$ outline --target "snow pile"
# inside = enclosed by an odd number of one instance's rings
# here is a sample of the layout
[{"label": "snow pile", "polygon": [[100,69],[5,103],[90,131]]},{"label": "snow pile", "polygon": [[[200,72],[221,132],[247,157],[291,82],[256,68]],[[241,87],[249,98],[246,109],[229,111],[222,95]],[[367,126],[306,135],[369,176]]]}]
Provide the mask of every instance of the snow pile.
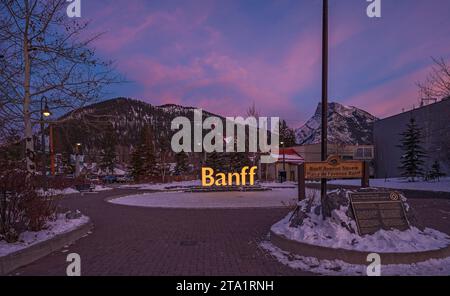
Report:
[{"label": "snow pile", "polygon": [[117,188],[124,189],[130,189],[149,190],[165,190],[168,188],[176,189],[189,188],[187,187],[201,186],[201,181],[199,180],[195,180],[191,181],[184,181],[168,183],[147,183],[128,185],[122,185]]},{"label": "snow pile", "polygon": [[101,185],[95,185],[94,189],[93,190],[94,192],[98,192],[105,191],[113,190],[113,188],[108,187]]},{"label": "snow pile", "polygon": [[108,201],[111,203],[122,205],[147,207],[164,208],[206,209],[217,208],[286,208],[297,203],[297,189],[276,189],[272,191],[238,192],[206,192],[201,194],[177,191],[164,191],[131,195],[117,198]]},{"label": "snow pile", "polygon": [[[445,178],[441,178],[440,181],[429,181],[431,182],[424,181],[410,182],[403,178],[379,179],[370,179],[370,185],[373,187],[387,188],[396,189],[404,189],[424,191],[450,192],[450,177]],[[334,180],[329,182],[329,184],[342,185],[360,186],[360,180],[350,179],[346,179],[342,180]]]},{"label": "snow pile", "polygon": [[266,188],[280,188],[278,189],[287,188],[295,188],[297,187],[297,183],[296,182],[288,181],[283,183],[275,182],[260,182],[259,185]]},{"label": "snow pile", "polygon": [[28,231],[21,233],[18,242],[14,243],[7,243],[4,241],[0,241],[0,257],[4,256],[17,251],[21,250],[38,243],[45,241],[54,237],[57,235],[71,231],[89,222],[89,218],[86,216],[82,216],[77,219],[67,219],[65,214],[58,214],[58,220],[48,222],[47,229],[36,232],[32,232]]},{"label": "snow pile", "polygon": [[[315,199],[312,209],[304,219],[302,224],[297,228],[290,227],[290,223],[291,213],[279,222],[273,225],[271,229],[274,233],[282,235],[289,239],[309,244],[337,249],[343,249],[361,251],[402,253],[403,252],[416,252],[439,249],[443,248],[450,244],[450,237],[443,233],[433,229],[426,228],[422,231],[412,225],[407,231],[402,231],[394,229],[390,230],[381,230],[371,235],[358,236],[356,223],[352,218],[348,216],[349,210],[348,206],[341,206],[331,212],[331,217],[324,220],[318,208],[319,200]],[[306,209],[307,200],[300,202],[301,209]],[[410,208],[406,205],[406,211]]]},{"label": "snow pile", "polygon": [[[292,268],[324,275],[339,276],[345,275],[348,276],[367,276],[367,266],[351,264],[338,260],[320,260],[316,258],[291,254],[280,249],[268,242],[262,242],[260,245],[263,249],[267,251],[277,260],[281,263],[286,265]],[[450,275],[450,258],[443,259],[431,259],[420,263],[404,265],[405,264],[391,265],[381,265],[381,276],[415,276],[419,275],[426,276],[446,276]]]},{"label": "snow pile", "polygon": [[37,193],[40,195],[51,196],[64,195],[68,195],[80,193],[79,191],[73,188],[69,187],[68,188],[62,189],[63,190],[50,188],[45,191],[42,189],[37,190]]},{"label": "snow pile", "polygon": [[[185,181],[166,183],[152,183],[132,184],[122,185],[117,188],[124,189],[130,189],[149,190],[153,190],[184,189],[192,187],[201,186],[201,180],[194,180],[190,181]],[[297,182],[286,182],[282,183],[276,182],[259,182],[258,184],[266,188],[272,188],[281,189],[285,188],[288,189],[297,187]]]}]

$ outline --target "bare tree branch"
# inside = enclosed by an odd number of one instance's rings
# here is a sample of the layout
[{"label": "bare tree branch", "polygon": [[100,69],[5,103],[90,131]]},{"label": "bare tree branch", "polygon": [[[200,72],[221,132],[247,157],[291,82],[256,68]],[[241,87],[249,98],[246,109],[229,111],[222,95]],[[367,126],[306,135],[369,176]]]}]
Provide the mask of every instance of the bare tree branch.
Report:
[{"label": "bare tree branch", "polygon": [[89,23],[68,18],[66,14],[67,2],[63,0],[0,0],[0,129],[18,129],[18,134],[27,138],[27,158],[29,152],[33,154],[32,132],[33,126],[39,119],[40,113],[40,101],[43,96],[47,97],[50,109],[57,110],[61,114],[85,106],[98,100],[102,97],[105,86],[122,81],[117,74],[116,76],[112,61],[104,61],[97,58],[93,44],[103,34],[96,34],[92,36],[86,36],[86,29]]},{"label": "bare tree branch", "polygon": [[422,100],[437,100],[448,97],[450,96],[450,65],[445,62],[444,58],[436,58],[432,58],[434,65],[431,71],[425,80],[425,81],[417,83],[419,90],[420,95]]}]

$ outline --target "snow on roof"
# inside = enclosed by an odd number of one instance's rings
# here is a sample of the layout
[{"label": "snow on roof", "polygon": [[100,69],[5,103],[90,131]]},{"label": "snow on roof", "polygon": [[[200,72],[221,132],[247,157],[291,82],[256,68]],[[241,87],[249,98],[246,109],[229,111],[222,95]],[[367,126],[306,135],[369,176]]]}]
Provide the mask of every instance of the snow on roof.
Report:
[{"label": "snow on roof", "polygon": [[304,158],[300,155],[292,148],[283,148],[278,151],[273,151],[271,154],[272,157],[277,159],[277,162],[283,162],[283,158],[286,163],[291,163],[295,164],[302,163],[304,162]]}]

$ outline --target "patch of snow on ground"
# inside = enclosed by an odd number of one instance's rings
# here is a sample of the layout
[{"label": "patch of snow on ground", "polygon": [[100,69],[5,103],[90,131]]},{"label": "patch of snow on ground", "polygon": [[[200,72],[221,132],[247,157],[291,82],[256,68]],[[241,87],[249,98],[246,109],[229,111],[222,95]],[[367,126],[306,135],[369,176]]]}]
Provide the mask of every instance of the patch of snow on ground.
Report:
[{"label": "patch of snow on ground", "polygon": [[139,194],[122,197],[110,200],[111,203],[123,205],[148,207],[167,208],[253,208],[276,207],[286,207],[295,205],[297,201],[297,189],[284,188],[286,189],[275,189],[271,191],[247,192],[209,192],[195,193],[175,191],[169,191]]},{"label": "patch of snow on ground", "polygon": [[125,189],[129,189],[150,190],[165,190],[167,186],[168,187],[184,187],[201,186],[201,181],[199,180],[195,180],[191,181],[186,181],[167,183],[150,183],[134,184],[122,185],[117,188]]},{"label": "patch of snow on ground", "polygon": [[[330,217],[324,220],[320,212],[315,210],[320,205],[319,190],[308,189],[306,195],[313,198],[311,209],[304,220],[302,225],[297,228],[289,227],[292,213],[288,214],[285,218],[273,225],[271,229],[272,231],[289,239],[312,245],[327,247],[335,249],[342,249],[373,252],[391,252],[395,253],[410,252],[417,252],[440,249],[450,245],[450,237],[446,234],[430,228],[426,228],[422,231],[412,225],[407,231],[402,231],[394,229],[390,230],[380,230],[374,234],[361,236],[357,233],[353,233],[349,230],[357,230],[357,226],[354,220],[347,216],[348,210],[348,206],[340,206],[339,210],[333,210]],[[309,200],[304,200],[299,203],[300,208],[304,211]],[[410,210],[405,197],[401,195],[406,211]]]},{"label": "patch of snow on ground", "polygon": [[[185,181],[166,183],[152,183],[132,184],[122,185],[117,188],[127,189],[132,188],[132,189],[149,190],[164,190],[168,188],[185,188],[197,186],[201,186],[202,185],[200,180],[195,180],[191,181]],[[263,187],[270,188],[293,188],[297,186],[296,182],[287,181],[283,183],[275,182],[262,182],[256,183]]]},{"label": "patch of snow on ground", "polygon": [[[323,275],[340,276],[344,275],[351,276],[367,276],[367,266],[351,264],[338,260],[322,260],[312,257],[306,257],[289,253],[280,249],[269,242],[265,241],[259,244],[260,246],[267,251],[281,263],[294,269],[298,269]],[[450,257],[443,259],[430,259],[430,260],[414,264],[383,265],[381,261],[381,276],[446,276],[450,275]]]},{"label": "patch of snow on ground", "polygon": [[[360,251],[401,253],[402,252],[415,252],[440,249],[450,244],[450,237],[443,233],[433,229],[427,228],[423,231],[413,227],[406,231],[394,230],[380,230],[372,235],[368,235],[360,236],[356,233],[352,233],[344,227],[330,219],[323,220],[322,216],[312,213],[305,219],[303,224],[297,228],[293,228],[289,227],[289,219],[292,214],[290,214],[280,221],[272,226],[271,230],[276,233],[284,236],[289,239],[304,243],[337,249],[343,249]],[[334,215],[339,216],[341,220],[346,212],[334,210]],[[353,229],[357,229],[354,221],[351,221]]]},{"label": "patch of snow on ground", "polygon": [[50,188],[45,191],[42,189],[37,190],[38,194],[43,195],[50,196],[63,195],[67,195],[80,193],[79,191],[73,188],[69,187],[61,190],[59,189],[54,189]]},{"label": "patch of snow on ground", "polygon": [[94,189],[93,190],[94,192],[98,192],[105,191],[113,190],[113,188],[108,187],[101,185],[96,185]]},{"label": "patch of snow on ground", "polygon": [[[393,189],[405,189],[425,191],[450,192],[450,176],[445,178],[441,178],[440,181],[429,181],[431,182],[424,181],[410,182],[403,178],[377,179],[370,179],[370,183],[371,187],[377,187]],[[335,180],[329,181],[329,184],[339,185],[343,185],[360,186],[361,181],[358,179],[344,179],[342,180]]]},{"label": "patch of snow on ground", "polygon": [[34,232],[28,231],[21,234],[18,242],[10,244],[4,241],[0,241],[0,257],[4,256],[17,251],[21,250],[38,243],[45,241],[54,237],[57,235],[71,231],[89,222],[89,218],[86,216],[82,216],[77,219],[66,219],[65,214],[59,214],[57,221],[52,221],[48,223],[48,229],[42,230],[38,232]]},{"label": "patch of snow on ground", "polygon": [[272,188],[295,188],[297,187],[297,183],[295,182],[288,181],[283,183],[275,182],[260,182],[259,185],[263,186],[261,187]]}]

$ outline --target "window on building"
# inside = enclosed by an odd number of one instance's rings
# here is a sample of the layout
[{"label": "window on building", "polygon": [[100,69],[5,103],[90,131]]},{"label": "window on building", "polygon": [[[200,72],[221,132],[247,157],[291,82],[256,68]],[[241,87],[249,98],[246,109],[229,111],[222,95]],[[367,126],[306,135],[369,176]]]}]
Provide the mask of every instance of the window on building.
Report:
[{"label": "window on building", "polygon": [[373,159],[373,147],[360,147],[355,150],[355,159]]},{"label": "window on building", "polygon": [[363,158],[364,153],[363,148],[358,148],[356,149],[355,158]]},{"label": "window on building", "polygon": [[368,159],[372,159],[373,157],[373,150],[370,146],[370,148],[364,148],[364,158]]}]

